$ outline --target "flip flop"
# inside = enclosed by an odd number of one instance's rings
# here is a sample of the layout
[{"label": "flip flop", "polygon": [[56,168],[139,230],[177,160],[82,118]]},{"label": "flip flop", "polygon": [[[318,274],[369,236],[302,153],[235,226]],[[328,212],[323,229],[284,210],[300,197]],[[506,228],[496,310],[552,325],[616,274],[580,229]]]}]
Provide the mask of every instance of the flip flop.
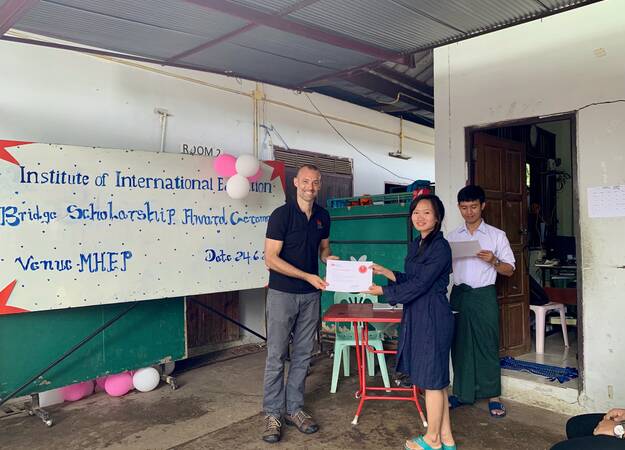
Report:
[{"label": "flip flop", "polygon": [[442,450],[456,450],[457,448],[455,444],[453,445],[445,445],[443,442],[442,446]]},{"label": "flip flop", "polygon": [[[497,418],[502,418],[506,416],[506,409],[504,405],[500,402],[494,402],[492,401],[488,403],[488,405],[489,411],[491,416]],[[495,410],[502,410],[504,414],[497,414],[493,412]]]},{"label": "flip flop", "polygon": [[[424,439],[422,435],[419,436],[415,438],[410,438],[411,441],[417,444],[424,450],[443,450],[444,446],[435,448],[430,446]],[[404,450],[414,450],[412,449],[406,445],[404,445]],[[447,447],[451,450],[453,450],[453,448],[451,447]]]}]

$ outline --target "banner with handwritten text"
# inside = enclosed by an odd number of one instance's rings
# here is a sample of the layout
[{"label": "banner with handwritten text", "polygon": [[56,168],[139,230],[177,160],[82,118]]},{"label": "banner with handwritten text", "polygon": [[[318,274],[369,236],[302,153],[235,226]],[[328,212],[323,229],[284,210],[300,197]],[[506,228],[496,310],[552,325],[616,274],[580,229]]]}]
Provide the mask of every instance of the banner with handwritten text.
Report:
[{"label": "banner with handwritten text", "polygon": [[175,154],[113,149],[91,148],[0,140],[0,314],[16,313],[255,288],[265,286],[268,277],[263,254],[264,235],[269,215],[284,202],[284,170],[279,164],[271,161],[262,163],[263,177],[252,184],[250,194],[243,200],[233,200],[226,193],[226,180],[213,171],[213,159]]}]

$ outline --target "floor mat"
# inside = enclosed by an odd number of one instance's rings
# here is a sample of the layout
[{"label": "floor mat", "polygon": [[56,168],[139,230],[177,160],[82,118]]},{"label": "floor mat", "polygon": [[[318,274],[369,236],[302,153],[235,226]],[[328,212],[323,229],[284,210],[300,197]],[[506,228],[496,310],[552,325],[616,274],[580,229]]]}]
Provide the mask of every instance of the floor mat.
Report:
[{"label": "floor mat", "polygon": [[564,383],[579,376],[577,368],[567,367],[560,367],[519,360],[508,356],[501,358],[500,363],[502,369],[515,370],[530,373],[548,378],[551,381],[559,381],[560,383]]}]

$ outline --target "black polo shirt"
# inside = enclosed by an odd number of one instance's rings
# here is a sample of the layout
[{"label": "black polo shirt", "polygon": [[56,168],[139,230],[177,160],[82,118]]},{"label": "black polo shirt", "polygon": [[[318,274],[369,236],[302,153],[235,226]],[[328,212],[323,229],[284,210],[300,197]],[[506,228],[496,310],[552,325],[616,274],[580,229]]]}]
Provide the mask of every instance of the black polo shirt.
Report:
[{"label": "black polo shirt", "polygon": [[[296,201],[292,201],[278,208],[272,213],[269,220],[266,234],[266,238],[284,242],[279,257],[297,268],[307,273],[318,274],[319,248],[321,240],[329,238],[330,228],[330,217],[328,212],[317,204],[313,204],[312,213],[309,221],[306,215],[299,207]],[[318,290],[306,281],[284,275],[270,269],[269,288],[290,293],[309,293]]]}]

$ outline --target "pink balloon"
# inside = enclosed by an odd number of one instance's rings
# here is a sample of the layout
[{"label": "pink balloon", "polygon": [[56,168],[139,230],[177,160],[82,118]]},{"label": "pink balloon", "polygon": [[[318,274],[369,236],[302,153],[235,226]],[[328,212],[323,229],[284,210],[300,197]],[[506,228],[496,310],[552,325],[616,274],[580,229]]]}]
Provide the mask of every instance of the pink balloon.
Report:
[{"label": "pink balloon", "polygon": [[127,371],[122,373],[108,376],[105,382],[105,391],[111,396],[117,397],[122,396],[128,393],[133,387],[132,377]]},{"label": "pink balloon", "polygon": [[248,180],[251,182],[255,182],[261,179],[263,174],[262,168],[259,168],[258,172],[254,175],[250,177],[248,177]]},{"label": "pink balloon", "polygon": [[215,158],[213,165],[214,169],[217,173],[219,175],[223,177],[230,177],[236,174],[236,158],[232,155],[224,153]]},{"label": "pink balloon", "polygon": [[107,376],[103,376],[95,379],[95,391],[104,391],[104,387]]},{"label": "pink balloon", "polygon": [[76,401],[81,399],[86,396],[90,395],[93,391],[93,381],[87,381],[66,386],[62,388],[63,396],[66,401]]}]

